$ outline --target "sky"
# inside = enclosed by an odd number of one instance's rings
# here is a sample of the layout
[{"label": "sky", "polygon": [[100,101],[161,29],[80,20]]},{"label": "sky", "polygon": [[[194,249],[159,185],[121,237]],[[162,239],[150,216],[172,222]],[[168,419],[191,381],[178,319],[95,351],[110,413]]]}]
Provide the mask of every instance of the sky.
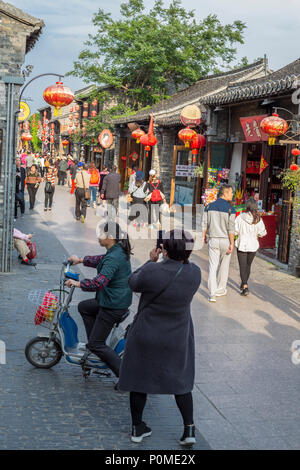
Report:
[{"label": "sky", "polygon": [[[277,70],[300,57],[299,44],[299,32],[300,26],[299,13],[299,0],[250,0],[246,1],[236,0],[183,0],[184,7],[188,10],[194,9],[196,13],[196,18],[200,20],[210,14],[216,14],[222,23],[231,23],[236,20],[240,20],[246,23],[247,27],[244,37],[245,44],[238,46],[238,59],[244,56],[251,62],[267,53],[271,69]],[[26,55],[25,65],[33,65],[34,69],[29,79],[37,75],[49,72],[53,73],[64,74],[72,69],[73,62],[84,47],[84,41],[88,39],[88,34],[93,32],[92,20],[93,14],[101,8],[115,16],[119,16],[120,0],[9,0],[8,2],[28,13],[43,20],[45,24],[43,32],[33,50]],[[55,81],[55,77],[46,77],[33,82],[25,92],[25,98],[32,99],[28,103],[33,111],[44,105],[42,94],[44,89]],[[62,81],[74,91],[87,86],[79,79],[67,77]],[[153,0],[145,0],[145,6],[153,6]]]}]

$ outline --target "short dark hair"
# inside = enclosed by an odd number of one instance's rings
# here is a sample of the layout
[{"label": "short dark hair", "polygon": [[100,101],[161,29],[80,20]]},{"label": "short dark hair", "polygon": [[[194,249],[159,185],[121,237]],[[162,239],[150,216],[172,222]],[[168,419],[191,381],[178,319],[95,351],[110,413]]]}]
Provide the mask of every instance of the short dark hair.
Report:
[{"label": "short dark hair", "polygon": [[233,190],[232,186],[229,184],[222,184],[222,185],[219,190],[218,197],[220,197],[224,195],[224,191],[228,189],[232,189]]},{"label": "short dark hair", "polygon": [[192,236],[189,232],[182,230],[177,229],[169,231],[171,232],[164,234],[163,239],[164,237],[163,244],[163,248],[167,251],[169,258],[178,261],[182,261],[186,264],[193,250],[194,244],[194,240]]}]

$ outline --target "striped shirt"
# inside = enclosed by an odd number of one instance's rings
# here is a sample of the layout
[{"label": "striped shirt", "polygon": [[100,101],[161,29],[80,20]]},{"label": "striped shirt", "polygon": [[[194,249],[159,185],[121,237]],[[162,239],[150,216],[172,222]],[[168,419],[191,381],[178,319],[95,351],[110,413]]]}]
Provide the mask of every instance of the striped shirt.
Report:
[{"label": "striped shirt", "polygon": [[46,174],[44,179],[45,181],[46,182],[50,182],[53,186],[55,183],[56,177],[56,173],[54,172],[50,173],[52,174],[48,173]]}]

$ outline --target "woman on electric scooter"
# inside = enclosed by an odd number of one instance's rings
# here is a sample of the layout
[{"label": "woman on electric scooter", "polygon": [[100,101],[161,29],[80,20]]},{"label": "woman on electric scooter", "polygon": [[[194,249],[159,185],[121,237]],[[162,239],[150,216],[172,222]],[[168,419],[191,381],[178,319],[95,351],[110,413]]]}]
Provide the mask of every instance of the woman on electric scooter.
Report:
[{"label": "woman on electric scooter", "polygon": [[88,342],[86,346],[87,350],[86,357],[92,352],[105,362],[118,378],[121,360],[118,354],[105,343],[114,325],[124,316],[132,302],[132,292],[128,284],[128,279],[131,274],[131,265],[130,261],[131,247],[127,234],[123,232],[117,223],[110,221],[104,223],[99,229],[98,239],[101,246],[107,250],[105,255],[88,256],[81,258],[75,255],[71,256],[67,261],[72,261],[74,265],[81,263],[85,266],[97,269],[97,276],[92,279],[85,279],[79,282],[71,280],[66,281],[66,287],[74,286],[80,288],[84,291],[96,292],[96,298],[80,302],[78,306],[79,313],[81,314],[85,326]]}]

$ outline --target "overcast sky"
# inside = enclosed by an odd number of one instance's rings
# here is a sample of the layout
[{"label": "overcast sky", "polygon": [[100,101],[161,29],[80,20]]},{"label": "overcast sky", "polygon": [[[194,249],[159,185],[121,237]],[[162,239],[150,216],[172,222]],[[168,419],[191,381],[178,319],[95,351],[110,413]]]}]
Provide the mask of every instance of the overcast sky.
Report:
[{"label": "overcast sky", "polygon": [[[270,67],[276,70],[300,57],[299,46],[299,32],[300,28],[299,11],[299,0],[251,0],[242,2],[238,0],[183,0],[186,9],[195,9],[198,20],[210,14],[216,14],[223,23],[231,23],[235,20],[240,20],[246,23],[245,44],[238,47],[238,59],[246,55],[250,62],[266,53],[269,60]],[[50,72],[63,74],[72,69],[73,62],[83,48],[83,43],[87,38],[89,33],[93,32],[91,21],[93,14],[100,8],[115,15],[119,15],[120,0],[7,0],[12,4],[32,15],[42,19],[46,25],[44,31],[34,49],[26,57],[26,64],[32,64],[34,68],[31,78],[38,74]],[[35,100],[29,103],[33,111],[44,104],[42,93],[45,87],[52,83],[53,77],[40,79],[28,87],[25,93],[25,97]],[[63,81],[74,91],[86,86],[81,80],[68,77]],[[145,5],[152,5],[153,1],[145,0]]]}]

